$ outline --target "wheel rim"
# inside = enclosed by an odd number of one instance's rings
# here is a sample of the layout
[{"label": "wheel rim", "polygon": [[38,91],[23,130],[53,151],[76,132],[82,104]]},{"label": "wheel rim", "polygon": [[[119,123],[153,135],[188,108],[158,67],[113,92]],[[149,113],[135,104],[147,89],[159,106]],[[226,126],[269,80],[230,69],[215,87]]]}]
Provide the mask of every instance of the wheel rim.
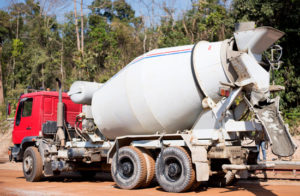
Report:
[{"label": "wheel rim", "polygon": [[134,165],[131,159],[127,157],[122,158],[119,162],[119,168],[120,176],[125,179],[128,179],[133,176],[134,170]]},{"label": "wheel rim", "polygon": [[178,180],[181,177],[182,173],[182,166],[179,160],[175,158],[171,157],[173,158],[167,158],[165,161],[164,174],[166,178],[170,181],[174,182]]},{"label": "wheel rim", "polygon": [[24,160],[24,172],[25,170],[26,174],[30,174],[32,172],[33,168],[33,160],[31,156],[27,156]]}]

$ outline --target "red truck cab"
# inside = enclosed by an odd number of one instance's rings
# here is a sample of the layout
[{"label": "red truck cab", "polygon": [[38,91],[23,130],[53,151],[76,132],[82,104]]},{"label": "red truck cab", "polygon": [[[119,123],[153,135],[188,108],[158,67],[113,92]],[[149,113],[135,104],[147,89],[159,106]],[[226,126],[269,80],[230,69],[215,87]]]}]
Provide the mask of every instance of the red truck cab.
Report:
[{"label": "red truck cab", "polygon": [[[53,122],[57,121],[57,110],[58,96],[58,92],[53,92],[44,91],[40,92],[37,92],[25,94],[20,97],[15,116],[14,129],[13,128],[12,139],[14,144],[15,144],[14,148],[20,148],[18,149],[12,149],[12,153],[17,153],[22,147],[22,142],[27,138],[34,138],[42,135],[42,128],[43,124],[49,121]],[[67,93],[62,93],[62,100],[64,104],[64,118],[66,122],[69,126],[74,127],[77,115],[82,111],[82,105],[73,103]]]}]

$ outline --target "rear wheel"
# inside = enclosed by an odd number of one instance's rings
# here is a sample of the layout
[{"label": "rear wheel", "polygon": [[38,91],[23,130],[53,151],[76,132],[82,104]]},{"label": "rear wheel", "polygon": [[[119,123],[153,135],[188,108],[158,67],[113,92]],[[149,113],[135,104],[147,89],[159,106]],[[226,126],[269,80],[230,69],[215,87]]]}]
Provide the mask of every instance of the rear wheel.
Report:
[{"label": "rear wheel", "polygon": [[144,157],[146,162],[147,174],[144,184],[141,186],[144,187],[144,188],[149,186],[153,179],[155,174],[155,160],[154,160],[152,155],[149,150],[141,148],[140,150],[142,151]]},{"label": "rear wheel", "polygon": [[38,150],[36,147],[28,147],[25,151],[23,159],[23,172],[25,177],[27,181],[34,182],[38,181],[42,178],[43,172],[43,168],[42,159]]},{"label": "rear wheel", "polygon": [[114,181],[120,188],[127,189],[133,189],[141,187],[145,182],[147,175],[147,169],[146,162],[144,156],[141,151],[137,148],[129,146],[119,148],[118,157],[116,152],[114,156],[111,167],[111,173]]},{"label": "rear wheel", "polygon": [[165,191],[172,192],[182,192],[186,191],[191,188],[195,181],[195,172],[192,165],[191,159],[189,155],[185,149],[181,147],[168,147],[160,153],[156,161],[156,178],[159,184]]}]

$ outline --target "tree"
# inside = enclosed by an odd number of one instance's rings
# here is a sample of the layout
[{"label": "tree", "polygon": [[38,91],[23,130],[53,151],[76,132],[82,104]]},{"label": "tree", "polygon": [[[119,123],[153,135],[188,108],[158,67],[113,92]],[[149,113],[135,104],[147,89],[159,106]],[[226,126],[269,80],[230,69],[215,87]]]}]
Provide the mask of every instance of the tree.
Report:
[{"label": "tree", "polygon": [[4,41],[9,35],[9,25],[8,21],[10,20],[8,13],[1,10],[0,11],[0,105],[4,104],[4,90],[3,85],[2,68],[2,46]]},{"label": "tree", "polygon": [[84,23],[83,8],[83,0],[81,0],[81,51],[83,57],[84,55]]},{"label": "tree", "polygon": [[112,21],[113,17],[112,1],[110,0],[94,0],[89,7],[93,13],[93,14],[98,15],[104,17],[110,22]]},{"label": "tree", "polygon": [[[2,69],[1,60],[0,61],[0,105],[4,104],[4,93],[3,84],[2,80],[3,82],[2,75]],[[0,59],[1,59],[2,53],[2,46],[0,46]]]},{"label": "tree", "polygon": [[119,20],[128,22],[132,22],[132,21],[134,18],[135,13],[134,11],[129,4],[124,1],[126,0],[115,0],[113,3],[113,9],[114,17],[117,17]]},{"label": "tree", "polygon": [[161,20],[161,24],[160,29],[161,33],[159,41],[159,47],[164,47],[181,45],[188,44],[193,44],[201,40],[216,41],[223,40],[232,36],[233,23],[233,19],[232,19],[224,6],[220,4],[218,0],[208,0],[206,1],[199,1],[194,3],[192,9],[187,11],[180,20],[174,21],[172,11],[168,7],[164,7],[165,11],[169,17],[166,17]]},{"label": "tree", "polygon": [[77,13],[76,4],[76,0],[74,0],[74,11],[75,25],[76,32],[77,42],[77,50],[80,51],[81,51],[80,43],[79,32],[78,28]]}]

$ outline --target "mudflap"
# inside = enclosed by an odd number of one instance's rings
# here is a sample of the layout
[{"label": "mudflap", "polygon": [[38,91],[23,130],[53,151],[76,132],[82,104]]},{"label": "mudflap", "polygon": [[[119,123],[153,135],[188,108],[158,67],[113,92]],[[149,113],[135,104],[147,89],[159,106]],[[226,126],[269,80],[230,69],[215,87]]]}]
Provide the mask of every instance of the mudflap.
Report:
[{"label": "mudflap", "polygon": [[279,157],[288,157],[292,156],[297,148],[297,147],[292,140],[288,127],[284,123],[279,111],[279,99],[281,99],[277,96],[271,104],[265,105],[259,108],[253,107],[256,116],[261,122],[264,128],[265,134],[268,138],[271,145],[272,153],[278,156]]}]

